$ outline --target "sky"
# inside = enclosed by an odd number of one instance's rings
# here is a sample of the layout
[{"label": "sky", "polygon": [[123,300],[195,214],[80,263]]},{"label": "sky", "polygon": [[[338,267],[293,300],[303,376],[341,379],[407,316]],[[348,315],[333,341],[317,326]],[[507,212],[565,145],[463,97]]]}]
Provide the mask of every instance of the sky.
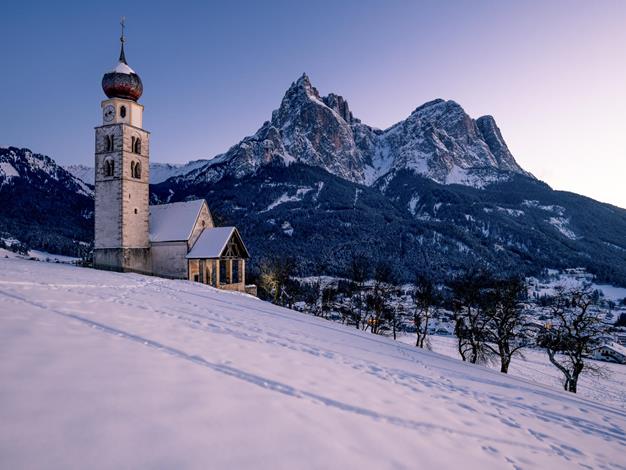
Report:
[{"label": "sky", "polygon": [[319,1],[137,2],[109,0],[105,2],[33,2],[24,0],[0,4],[2,23],[0,90],[0,146],[26,147],[48,155],[62,164],[93,164],[94,128],[101,123],[102,75],[114,67],[119,53],[120,17],[126,16],[126,57],[143,80],[144,127],[151,132],[151,161],[176,163],[215,156],[257,130],[271,115],[291,83],[305,71],[323,96],[333,91],[347,99],[355,116],[373,127],[385,128],[407,117],[418,105],[436,98],[455,99],[471,117],[493,114],[517,162],[556,189],[572,191],[626,208],[626,2],[622,1],[399,1],[395,0]]}]

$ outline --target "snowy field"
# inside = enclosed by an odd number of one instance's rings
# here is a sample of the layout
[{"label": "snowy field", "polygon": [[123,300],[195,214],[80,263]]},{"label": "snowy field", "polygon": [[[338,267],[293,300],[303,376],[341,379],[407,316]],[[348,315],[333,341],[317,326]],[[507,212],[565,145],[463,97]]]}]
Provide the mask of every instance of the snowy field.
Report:
[{"label": "snowy field", "polygon": [[80,261],[80,258],[48,253],[43,251],[35,250],[29,250],[27,255],[21,255],[6,249],[0,247],[0,258],[11,259],[33,259],[33,260],[49,262],[71,264],[75,264]]},{"label": "snowy field", "polygon": [[274,306],[241,294],[223,292],[201,285],[129,274],[109,273],[59,264],[0,258],[0,469],[251,468],[259,469],[340,468],[381,469],[626,468],[626,412],[618,407],[566,393],[554,386],[546,386],[477,366],[466,365],[455,359]]},{"label": "snowy field", "polygon": [[[578,395],[611,405],[626,410],[626,365],[622,365],[604,362],[592,361],[595,366],[599,366],[604,369],[605,377],[599,378],[584,375],[580,378]],[[562,386],[562,375],[549,361],[545,352],[537,349],[527,349],[522,351],[523,356],[515,356],[510,366],[509,374],[558,389]],[[430,336],[432,351],[461,360],[457,350],[457,342],[456,337]],[[415,344],[414,336],[405,336],[400,339],[408,344]],[[499,370],[499,362],[492,366]]]}]

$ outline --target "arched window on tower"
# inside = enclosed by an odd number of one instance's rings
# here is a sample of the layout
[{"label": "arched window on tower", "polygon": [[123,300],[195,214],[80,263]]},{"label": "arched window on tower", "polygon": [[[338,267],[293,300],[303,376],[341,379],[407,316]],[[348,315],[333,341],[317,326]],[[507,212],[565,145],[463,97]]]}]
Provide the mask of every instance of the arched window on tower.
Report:
[{"label": "arched window on tower", "polygon": [[112,159],[108,158],[104,161],[104,176],[107,177],[113,177],[114,175],[114,162]]},{"label": "arched window on tower", "polygon": [[135,143],[136,139],[133,135],[131,138],[131,152],[134,152],[135,150]]},{"label": "arched window on tower", "polygon": [[120,109],[120,116],[121,118],[125,118],[126,116],[126,108],[125,106],[121,106]]},{"label": "arched window on tower", "polygon": [[105,152],[109,152],[113,151],[113,136],[109,135],[105,135]]},{"label": "arched window on tower", "polygon": [[141,177],[141,166],[140,162],[136,162],[132,161],[131,164],[131,176],[136,179],[140,179]]},{"label": "arched window on tower", "polygon": [[141,139],[138,137],[136,137],[134,141],[134,147],[133,149],[134,153],[141,154]]}]

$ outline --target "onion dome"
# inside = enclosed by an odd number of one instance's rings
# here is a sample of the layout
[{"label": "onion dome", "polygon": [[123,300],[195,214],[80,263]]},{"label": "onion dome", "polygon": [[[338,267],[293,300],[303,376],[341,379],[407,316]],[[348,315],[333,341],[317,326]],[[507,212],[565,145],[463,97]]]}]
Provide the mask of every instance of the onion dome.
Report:
[{"label": "onion dome", "polygon": [[142,82],[140,78],[135,72],[127,63],[124,50],[125,37],[123,31],[124,25],[122,22],[121,50],[118,63],[114,70],[104,74],[102,81],[102,87],[104,92],[108,98],[122,98],[137,101],[142,94],[143,90]]}]

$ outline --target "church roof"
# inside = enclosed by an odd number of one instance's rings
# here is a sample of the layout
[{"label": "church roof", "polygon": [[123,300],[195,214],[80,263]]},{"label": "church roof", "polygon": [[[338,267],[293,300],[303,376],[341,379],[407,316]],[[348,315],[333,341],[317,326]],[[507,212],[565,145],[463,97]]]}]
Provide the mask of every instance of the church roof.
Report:
[{"label": "church roof", "polygon": [[199,200],[158,205],[150,205],[149,232],[150,241],[155,242],[178,241],[188,241],[202,208],[205,203],[204,199],[197,199]]},{"label": "church roof", "polygon": [[231,238],[235,237],[235,241],[239,246],[244,258],[249,258],[249,254],[239,234],[238,230],[234,227],[215,227],[213,228],[205,228],[189,253],[185,258],[192,259],[197,259],[218,258],[222,256]]}]

